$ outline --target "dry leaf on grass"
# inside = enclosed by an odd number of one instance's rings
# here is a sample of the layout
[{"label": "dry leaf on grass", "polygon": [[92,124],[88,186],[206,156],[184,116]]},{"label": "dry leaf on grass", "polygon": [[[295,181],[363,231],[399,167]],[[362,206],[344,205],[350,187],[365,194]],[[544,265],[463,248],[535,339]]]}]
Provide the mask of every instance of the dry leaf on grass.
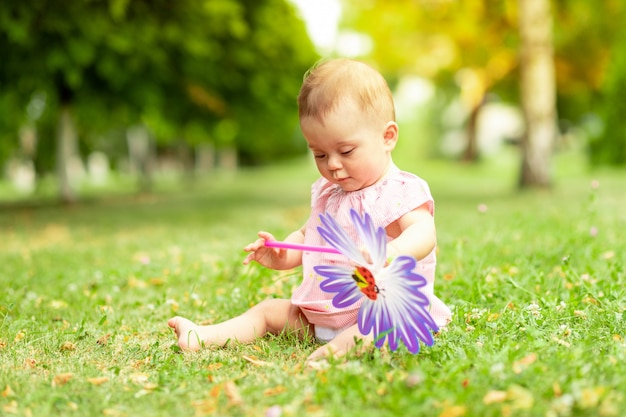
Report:
[{"label": "dry leaf on grass", "polygon": [[273,364],[272,363],[260,360],[254,356],[242,355],[242,358],[247,361],[257,366],[270,366]]},{"label": "dry leaf on grass", "polygon": [[439,415],[439,417],[461,417],[466,415],[467,410],[465,406],[455,405],[448,405],[444,407],[442,411]]},{"label": "dry leaf on grass", "polygon": [[227,381],[224,385],[224,390],[227,397],[230,405],[235,405],[237,406],[243,404],[243,400],[240,394],[236,385],[233,381]]},{"label": "dry leaf on grass", "polygon": [[63,373],[55,375],[52,381],[52,385],[53,387],[62,386],[68,383],[73,377],[73,373]]},{"label": "dry leaf on grass", "polygon": [[111,335],[109,334],[105,334],[97,340],[97,344],[99,344],[105,346],[108,344],[108,340]]},{"label": "dry leaf on grass", "polygon": [[72,351],[76,349],[76,345],[72,342],[68,341],[61,343],[60,350],[63,351]]},{"label": "dry leaf on grass", "polygon": [[8,384],[3,391],[1,395],[5,398],[8,397],[14,396],[15,394],[14,392]]},{"label": "dry leaf on grass", "polygon": [[507,393],[506,391],[496,390],[490,390],[483,398],[483,403],[487,405],[504,402],[507,398]]},{"label": "dry leaf on grass", "polygon": [[107,377],[95,377],[93,378],[88,378],[87,380],[90,384],[95,385],[101,385],[109,381],[109,378]]},{"label": "dry leaf on grass", "polygon": [[532,353],[519,360],[514,362],[512,367],[513,371],[515,374],[519,374],[525,370],[528,366],[535,362],[537,358],[537,354],[536,353]]},{"label": "dry leaf on grass", "polygon": [[8,403],[9,404],[4,404],[2,407],[2,408],[6,413],[11,414],[18,414],[18,405],[17,401],[13,400]]},{"label": "dry leaf on grass", "polygon": [[149,375],[142,373],[136,373],[131,375],[130,376],[130,380],[134,383],[139,385],[143,385],[144,384],[148,381],[149,377]]},{"label": "dry leaf on grass", "polygon": [[531,391],[521,386],[517,385],[513,385],[508,388],[507,393],[507,400],[511,401],[513,409],[522,409],[526,410],[531,409],[534,404],[534,397]]},{"label": "dry leaf on grass", "polygon": [[282,385],[279,385],[272,388],[267,389],[264,391],[264,395],[269,396],[277,395],[279,394],[287,391],[287,389],[286,387]]}]

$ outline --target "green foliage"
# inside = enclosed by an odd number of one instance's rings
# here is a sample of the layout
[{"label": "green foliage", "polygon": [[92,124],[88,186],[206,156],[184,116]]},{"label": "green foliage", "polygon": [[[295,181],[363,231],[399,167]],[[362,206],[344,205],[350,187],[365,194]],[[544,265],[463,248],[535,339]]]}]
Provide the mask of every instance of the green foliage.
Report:
[{"label": "green foliage", "polygon": [[626,128],[623,123],[626,112],[626,104],[623,99],[623,93],[626,89],[626,31],[621,29],[621,42],[611,52],[611,59],[604,83],[599,108],[604,124],[603,129],[592,136],[589,145],[590,157],[592,165],[626,165]]},{"label": "green foliage", "polygon": [[316,174],[309,164],[240,172],[238,179],[215,178],[192,191],[162,188],[151,197],[102,199],[69,208],[43,205],[12,209],[0,218],[0,364],[0,413],[10,415],[141,416],[170,415],[261,416],[265,415],[382,416],[619,416],[626,405],[623,389],[626,372],[624,289],[626,284],[622,172],[605,172],[593,182],[575,165],[558,164],[559,187],[551,193],[510,194],[510,183],[516,181],[514,165],[465,166],[414,161],[403,165],[428,179],[436,199],[439,248],[436,293],[454,309],[454,319],[432,347],[423,347],[419,354],[373,350],[360,357],[351,356],[316,368],[303,368],[303,361],[317,346],[288,334],[264,337],[248,345],[230,344],[225,348],[212,348],[196,353],[181,353],[165,323],[175,313],[200,321],[221,321],[268,297],[287,297],[300,278],[297,271],[277,274],[257,266],[242,266],[243,248],[261,228],[282,236],[301,225],[308,212],[309,185]]},{"label": "green foliage", "polygon": [[[483,99],[485,93],[490,93],[507,102],[519,103],[519,48],[517,0],[471,0],[436,2],[424,0],[361,1],[343,0],[347,6],[343,24],[345,29],[359,31],[371,36],[374,48],[366,58],[374,61],[391,81],[405,74],[416,74],[434,81],[440,90],[451,91],[455,100],[459,97],[469,107]],[[590,147],[592,160],[607,159],[608,154],[623,155],[624,135],[610,130],[619,127],[621,104],[616,104],[621,93],[619,78],[624,69],[614,59],[619,60],[625,48],[620,38],[626,13],[626,5],[623,1],[552,0],[554,50],[557,90],[557,112],[564,125],[574,127],[582,125],[591,113],[602,118],[608,129],[606,134]],[[598,157],[599,152],[606,153],[607,157]],[[594,150],[606,147],[606,151]]]},{"label": "green foliage", "polygon": [[52,0],[38,0],[27,3],[13,2],[0,10],[0,49],[5,57],[0,65],[0,109],[14,109],[0,114],[0,131],[5,138],[16,134],[24,119],[14,115],[25,108],[33,92],[44,92],[48,98],[46,112],[56,116],[43,119],[54,124],[59,106],[70,104],[75,108],[81,138],[104,135],[109,131],[143,122],[153,129],[157,142],[168,143],[185,140],[192,144],[215,141],[219,145],[221,140],[213,135],[215,126],[224,119],[235,120],[239,126],[238,134],[227,145],[238,145],[249,161],[260,161],[284,154],[292,154],[299,149],[283,139],[291,137],[296,124],[295,99],[303,73],[317,58],[302,21],[297,18],[292,6],[283,0],[244,1],[228,0],[153,2],[119,0],[64,2]]}]

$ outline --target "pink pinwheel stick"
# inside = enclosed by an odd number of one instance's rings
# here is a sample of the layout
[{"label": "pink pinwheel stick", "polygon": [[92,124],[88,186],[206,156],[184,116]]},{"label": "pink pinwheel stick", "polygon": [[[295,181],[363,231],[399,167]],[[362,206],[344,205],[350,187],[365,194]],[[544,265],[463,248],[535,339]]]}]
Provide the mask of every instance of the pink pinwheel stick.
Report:
[{"label": "pink pinwheel stick", "polygon": [[333,247],[320,246],[291,243],[279,241],[269,240],[265,240],[265,246],[267,247],[285,249],[290,249],[303,251],[307,251],[329,253],[341,253]]}]

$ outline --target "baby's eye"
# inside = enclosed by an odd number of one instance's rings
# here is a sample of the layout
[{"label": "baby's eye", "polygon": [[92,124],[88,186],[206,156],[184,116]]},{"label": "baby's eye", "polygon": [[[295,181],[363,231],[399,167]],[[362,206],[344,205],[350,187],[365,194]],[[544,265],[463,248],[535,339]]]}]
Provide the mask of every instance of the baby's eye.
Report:
[{"label": "baby's eye", "polygon": [[349,149],[349,150],[341,152],[342,155],[348,155],[352,153],[354,149]]},{"label": "baby's eye", "polygon": [[325,154],[314,154],[315,159],[323,159],[325,156]]}]

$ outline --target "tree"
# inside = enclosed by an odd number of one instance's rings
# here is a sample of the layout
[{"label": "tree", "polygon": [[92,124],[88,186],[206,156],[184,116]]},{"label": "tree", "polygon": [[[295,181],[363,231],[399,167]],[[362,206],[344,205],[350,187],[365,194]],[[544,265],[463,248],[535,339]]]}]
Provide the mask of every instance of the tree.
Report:
[{"label": "tree", "polygon": [[[88,134],[141,123],[152,129],[157,141],[164,143],[181,140],[192,144],[211,142],[218,146],[250,145],[252,156],[259,147],[249,137],[261,133],[253,128],[254,120],[262,120],[266,135],[263,139],[276,146],[261,146],[266,153],[280,155],[295,150],[293,143],[284,143],[284,137],[292,136],[296,121],[295,97],[302,74],[316,59],[313,47],[306,34],[303,22],[296,17],[294,9],[284,0],[212,0],[202,1],[190,0],[166,1],[88,0],[73,2],[54,0],[34,0],[30,2],[11,2],[0,9],[0,49],[6,58],[0,63],[1,106],[15,105],[23,110],[33,93],[42,92],[47,96],[46,113],[56,114],[58,130],[57,162],[63,200],[70,201],[76,199],[67,174],[68,162],[78,150],[77,139]],[[16,132],[20,122],[0,117],[0,127]],[[236,129],[223,130],[224,121]]]},{"label": "tree", "polygon": [[626,115],[626,104],[623,96],[626,89],[626,30],[622,29],[622,36],[620,41],[611,52],[611,62],[605,79],[603,83],[601,99],[598,106],[605,125],[593,134],[589,146],[591,163],[595,166],[604,165],[622,166],[626,164],[626,127],[623,120]]},{"label": "tree", "polygon": [[[378,64],[388,79],[393,80],[400,75],[415,74],[434,81],[440,90],[451,91],[460,96],[468,109],[469,116],[466,124],[468,143],[463,159],[476,158],[475,133],[475,121],[487,96],[494,94],[510,102],[521,102],[520,32],[520,2],[512,0],[465,0],[453,1],[407,0],[368,1],[345,0],[343,27],[369,35],[373,41],[372,51],[366,56]],[[584,0],[550,0],[553,21],[552,36],[557,108],[559,116],[572,125],[581,123],[597,110],[600,99],[608,93],[603,87],[610,89],[604,75],[612,57],[618,56],[623,49],[614,46],[622,30],[626,7],[624,2],[613,0],[588,1]],[[536,162],[548,165],[553,147],[545,146],[542,151],[548,153]],[[536,168],[549,173],[549,166]],[[619,69],[612,74],[621,74]],[[529,172],[519,175],[525,177]]]},{"label": "tree", "polygon": [[522,162],[520,181],[520,187],[547,187],[551,185],[551,157],[557,132],[555,98],[556,94],[552,36],[552,19],[549,0],[519,0],[519,12],[521,43],[520,73],[521,103],[525,120],[525,131],[521,140]]},{"label": "tree", "polygon": [[454,2],[436,2],[425,0],[408,0],[372,1],[345,0],[347,5],[344,22],[346,27],[369,34],[375,42],[370,58],[378,64],[385,75],[390,79],[409,74],[417,75],[435,81],[440,89],[456,90],[469,115],[466,129],[468,141],[462,158],[467,161],[475,161],[479,157],[476,142],[476,122],[487,94],[512,73],[517,66],[517,45],[515,10],[513,0],[466,0]]}]

